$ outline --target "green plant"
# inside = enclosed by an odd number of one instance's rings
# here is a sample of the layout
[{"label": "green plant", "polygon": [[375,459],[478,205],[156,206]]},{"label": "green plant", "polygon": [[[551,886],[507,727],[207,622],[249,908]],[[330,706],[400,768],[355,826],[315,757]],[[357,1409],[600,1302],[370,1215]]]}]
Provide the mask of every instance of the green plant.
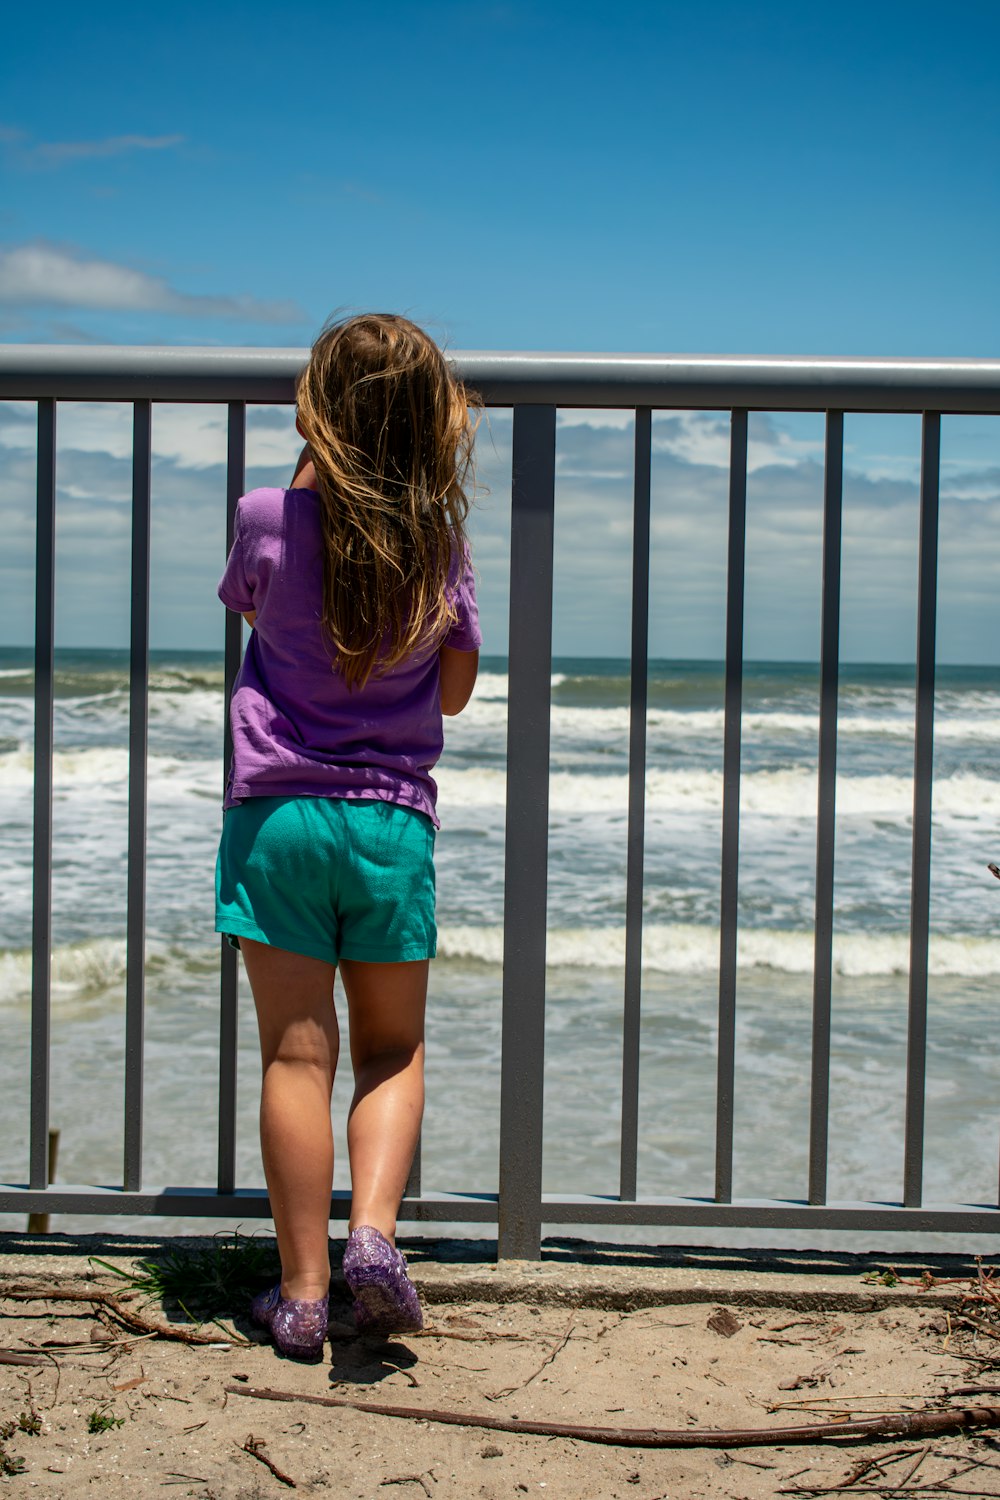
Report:
[{"label": "green plant", "polygon": [[867,1283],[881,1285],[887,1287],[896,1287],[899,1283],[899,1276],[890,1268],[879,1271],[864,1273],[861,1279]]},{"label": "green plant", "polygon": [[15,1475],[23,1473],[25,1469],[25,1463],[23,1459],[9,1454],[0,1442],[0,1474],[7,1475]]},{"label": "green plant", "polygon": [[89,1433],[98,1434],[120,1427],[124,1424],[125,1418],[115,1416],[109,1408],[91,1411],[87,1419],[87,1429]]},{"label": "green plant", "polygon": [[41,1418],[33,1406],[29,1404],[29,1410],[21,1412],[16,1420],[8,1419],[0,1423],[0,1475],[18,1475],[25,1471],[25,1461],[7,1452],[5,1442],[18,1431],[32,1435],[38,1435],[41,1431]]},{"label": "green plant", "polygon": [[278,1272],[279,1266],[274,1242],[270,1237],[244,1236],[237,1232],[217,1236],[208,1247],[172,1249],[137,1261],[131,1271],[91,1256],[91,1263],[115,1274],[132,1290],[178,1307],[195,1322],[194,1312],[204,1319],[231,1312]]}]

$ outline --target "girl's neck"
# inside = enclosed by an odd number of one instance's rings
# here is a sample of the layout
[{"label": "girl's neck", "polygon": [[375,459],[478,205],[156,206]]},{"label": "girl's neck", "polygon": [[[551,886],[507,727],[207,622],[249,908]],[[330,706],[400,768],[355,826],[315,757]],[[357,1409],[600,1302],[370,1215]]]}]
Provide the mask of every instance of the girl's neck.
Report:
[{"label": "girl's neck", "polygon": [[311,461],[307,461],[297,471],[289,488],[298,489],[318,490],[314,466]]}]

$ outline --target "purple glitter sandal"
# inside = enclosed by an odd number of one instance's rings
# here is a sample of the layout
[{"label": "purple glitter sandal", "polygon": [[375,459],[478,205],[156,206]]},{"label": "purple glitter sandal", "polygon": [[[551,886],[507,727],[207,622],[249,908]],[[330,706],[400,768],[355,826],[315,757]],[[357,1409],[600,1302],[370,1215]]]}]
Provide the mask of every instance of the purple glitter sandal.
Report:
[{"label": "purple glitter sandal", "polygon": [[315,1300],[285,1299],[280,1296],[280,1282],[267,1292],[263,1292],[252,1300],[251,1315],[255,1323],[270,1330],[277,1348],[288,1356],[302,1360],[318,1360],[321,1356],[328,1325],[328,1296]]},{"label": "purple glitter sandal", "polygon": [[407,1273],[407,1263],[402,1254],[374,1227],[365,1225],[351,1231],[343,1259],[345,1281],[355,1298],[354,1312],[358,1333],[402,1333],[419,1331],[424,1323],[418,1294]]}]

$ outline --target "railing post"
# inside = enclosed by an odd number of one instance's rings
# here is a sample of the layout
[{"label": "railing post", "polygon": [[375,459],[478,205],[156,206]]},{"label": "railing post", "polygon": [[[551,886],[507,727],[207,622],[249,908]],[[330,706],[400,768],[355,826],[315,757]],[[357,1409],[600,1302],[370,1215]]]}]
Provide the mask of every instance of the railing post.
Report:
[{"label": "railing post", "polygon": [[648,624],[650,547],[651,413],[648,407],[635,410],[631,656],[630,662],[629,783],[626,892],[626,916],[620,1169],[619,1197],[624,1201],[634,1201],[637,1191],[637,1175],[644,872],[646,742],[648,686]]},{"label": "railing post", "polygon": [[826,1202],[829,1123],[829,1083],[830,1065],[836,778],[839,667],[844,413],[832,410],[827,414],[824,492],[824,524],[822,593],[820,716],[818,767],[812,1054],[808,1202],[818,1204]]},{"label": "railing post", "polygon": [[552,595],[556,409],[552,406],[519,406],[514,409],[513,440],[504,942],[498,1246],[500,1259],[536,1259],[540,1256],[543,1120],[549,747],[550,731]]},{"label": "railing post", "polygon": [[732,1201],[733,1169],[734,1095],[739,866],[739,826],[740,804],[746,511],[748,416],[746,409],[733,409],[731,421],[727,595],[726,666],[720,912],[719,1032],[717,1072],[716,1133],[716,1202]]},{"label": "railing post", "polygon": [[924,412],[922,442],[914,766],[909,997],[903,1202],[906,1207],[919,1207],[922,1201],[927,1021],[932,795],[940,455],[940,413]]},{"label": "railing post", "polygon": [[[217,1187],[220,1193],[232,1193],[235,1186],[236,1115],[238,1016],[238,954],[224,935],[220,940],[220,1024]],[[226,489],[226,556],[233,544],[236,507],[245,485],[246,408],[243,401],[230,401],[228,408],[227,472]],[[232,757],[233,745],[229,711],[233,688],[241,657],[243,620],[234,611],[225,610],[223,767],[223,785],[225,789]]]},{"label": "railing post", "polygon": [[137,1191],[141,1188],[144,1078],[145,882],[147,801],[148,680],[151,489],[151,402],[141,399],[134,404],[131,585],[129,764],[125,1079],[124,1161],[123,1178],[125,1191]]},{"label": "railing post", "polygon": [[48,1186],[50,1055],[52,840],[52,809],[54,713],[54,605],[56,457],[56,401],[47,396],[38,400],[34,684],[33,877],[29,1185],[34,1189]]}]

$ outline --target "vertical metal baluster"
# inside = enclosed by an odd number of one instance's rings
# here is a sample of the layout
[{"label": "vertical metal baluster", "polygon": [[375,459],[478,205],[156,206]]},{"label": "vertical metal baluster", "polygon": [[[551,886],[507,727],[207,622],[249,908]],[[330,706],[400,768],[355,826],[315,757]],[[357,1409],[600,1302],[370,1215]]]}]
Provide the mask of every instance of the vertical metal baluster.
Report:
[{"label": "vertical metal baluster", "polygon": [[[220,1193],[232,1193],[235,1189],[236,1116],[238,1018],[238,954],[224,935],[221,939],[219,1090],[217,1188]],[[246,405],[239,400],[228,403],[226,556],[233,544],[236,507],[245,485]],[[235,680],[241,660],[243,620],[236,612],[226,610],[225,618],[223,775],[225,787],[232,758],[233,744],[229,709]]]},{"label": "vertical metal baluster", "polygon": [[914,773],[912,856],[909,1001],[903,1203],[908,1207],[919,1207],[922,1201],[927,1021],[932,796],[940,451],[940,413],[926,412],[923,419],[922,444]]},{"label": "vertical metal baluster", "polygon": [[825,1203],[827,1194],[835,835],[835,812],[838,711],[844,417],[841,411],[829,411],[826,422],[820,707],[815,908],[812,1058],[808,1201],[813,1204]]},{"label": "vertical metal baluster", "polygon": [[48,1186],[48,1150],[50,1071],[50,1011],[52,919],[52,805],[54,726],[54,623],[56,447],[56,402],[44,397],[37,405],[37,482],[35,568],[33,854],[32,973],[30,1091],[29,1186],[35,1190]]},{"label": "vertical metal baluster", "polygon": [[150,540],[151,496],[151,402],[144,400],[134,402],[131,580],[129,766],[124,1152],[123,1182],[126,1191],[140,1191],[142,1176],[144,1053],[145,866],[146,858]]},{"label": "vertical metal baluster", "polygon": [[536,1259],[540,1255],[543,1118],[552,598],[556,407],[518,406],[514,408],[513,445],[505,886],[498,1255],[503,1259]]},{"label": "vertical metal baluster", "polygon": [[719,1203],[732,1200],[738,896],[739,878],[739,823],[745,569],[746,492],[748,413],[744,408],[732,410],[729,509],[725,707],[720,916],[719,1043],[717,1074],[716,1170],[715,1198]]},{"label": "vertical metal baluster", "polygon": [[640,1055],[647,703],[648,697],[648,625],[650,538],[651,410],[646,407],[635,410],[635,431],[631,653],[630,664],[629,802],[628,813],[622,1095],[619,1197],[625,1201],[634,1201],[637,1191],[638,1100]]}]

